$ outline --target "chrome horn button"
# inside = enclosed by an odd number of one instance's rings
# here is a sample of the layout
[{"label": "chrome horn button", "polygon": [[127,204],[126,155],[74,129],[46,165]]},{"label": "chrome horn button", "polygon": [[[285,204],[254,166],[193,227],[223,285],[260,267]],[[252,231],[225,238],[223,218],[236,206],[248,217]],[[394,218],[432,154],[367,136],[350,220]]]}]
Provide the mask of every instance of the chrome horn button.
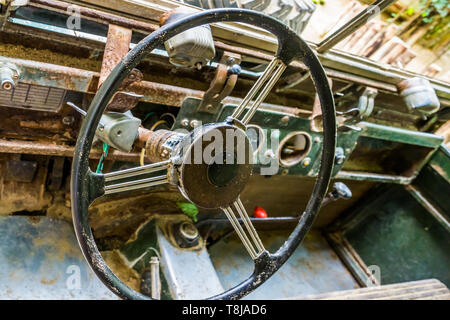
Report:
[{"label": "chrome horn button", "polygon": [[178,162],[174,167],[175,173],[178,177],[178,187],[184,196],[199,207],[210,209],[227,207],[238,198],[248,181],[252,173],[253,163],[253,152],[251,144],[244,130],[233,124],[225,122],[223,123],[207,124],[196,129],[184,138],[175,151]]}]

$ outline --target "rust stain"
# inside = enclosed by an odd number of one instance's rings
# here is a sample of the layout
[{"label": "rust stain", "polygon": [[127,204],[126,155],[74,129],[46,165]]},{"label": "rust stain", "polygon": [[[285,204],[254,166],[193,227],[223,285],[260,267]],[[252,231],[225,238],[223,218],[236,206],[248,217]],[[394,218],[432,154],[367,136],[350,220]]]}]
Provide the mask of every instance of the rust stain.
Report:
[{"label": "rust stain", "polygon": [[103,82],[109,75],[113,69],[128,52],[129,48],[131,42],[132,30],[112,24],[110,24],[108,30],[107,41],[105,47],[102,64],[99,85],[100,86]]},{"label": "rust stain", "polygon": [[58,278],[48,280],[45,278],[41,279],[41,284],[47,285],[51,285],[55,283],[56,283],[56,282]]},{"label": "rust stain", "polygon": [[66,257],[79,257],[80,253],[79,248],[73,245],[73,244],[69,239],[65,238],[60,238],[57,244],[50,240],[45,237],[39,237],[33,239],[33,245],[37,247],[42,246],[46,246],[51,247],[55,250],[49,251],[49,257],[51,257],[58,261],[64,261]]}]

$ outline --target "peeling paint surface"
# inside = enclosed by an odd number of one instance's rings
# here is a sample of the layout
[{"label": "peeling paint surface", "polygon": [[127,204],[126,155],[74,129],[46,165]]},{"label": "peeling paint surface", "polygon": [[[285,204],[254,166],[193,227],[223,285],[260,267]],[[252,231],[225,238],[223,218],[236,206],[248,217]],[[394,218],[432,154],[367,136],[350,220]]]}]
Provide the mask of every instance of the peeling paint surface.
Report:
[{"label": "peeling paint surface", "polygon": [[46,217],[39,217],[9,216],[0,218],[0,299],[93,299],[117,299],[117,297],[100,282],[87,265],[78,246],[71,224],[61,220],[53,220]]},{"label": "peeling paint surface", "polygon": [[[244,299],[281,299],[296,296],[360,288],[357,283],[318,231],[313,230],[308,234],[303,242],[284,265],[267,281]],[[249,276],[253,269],[253,263],[246,251],[237,237],[230,237],[216,244],[209,250],[210,256],[219,278],[225,289],[231,288]],[[259,232],[263,242],[270,252],[277,250],[287,238],[287,233],[273,232]]]}]

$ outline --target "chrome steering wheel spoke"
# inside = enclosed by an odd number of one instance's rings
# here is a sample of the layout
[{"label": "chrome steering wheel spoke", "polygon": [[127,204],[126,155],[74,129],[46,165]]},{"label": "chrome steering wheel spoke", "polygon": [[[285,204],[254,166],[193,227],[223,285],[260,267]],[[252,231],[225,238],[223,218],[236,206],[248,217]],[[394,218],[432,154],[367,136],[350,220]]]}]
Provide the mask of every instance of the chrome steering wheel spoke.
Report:
[{"label": "chrome steering wheel spoke", "polygon": [[[246,211],[239,197],[231,206],[222,209],[232,225],[243,244],[253,260],[257,259],[265,250],[264,246]],[[238,213],[244,225],[241,225],[234,211],[234,209]]]},{"label": "chrome steering wheel spoke", "polygon": [[[108,195],[131,191],[135,191],[167,183],[170,181],[167,173],[156,176],[130,180],[130,178],[137,178],[152,173],[167,170],[170,164],[170,160],[165,161],[149,164],[139,167],[130,168],[109,173],[103,174],[104,182],[104,195]],[[126,182],[122,180],[127,179]]]},{"label": "chrome steering wheel spoke", "polygon": [[[231,117],[237,119],[241,116],[246,108],[249,107],[249,109],[243,116],[240,120],[244,125],[247,125],[261,104],[270,92],[273,87],[279,79],[283,73],[286,68],[286,64],[284,64],[282,60],[276,57],[269,64],[266,68],[264,72],[258,79],[242,101],[240,105],[235,109]],[[254,103],[250,106],[251,101]]]}]

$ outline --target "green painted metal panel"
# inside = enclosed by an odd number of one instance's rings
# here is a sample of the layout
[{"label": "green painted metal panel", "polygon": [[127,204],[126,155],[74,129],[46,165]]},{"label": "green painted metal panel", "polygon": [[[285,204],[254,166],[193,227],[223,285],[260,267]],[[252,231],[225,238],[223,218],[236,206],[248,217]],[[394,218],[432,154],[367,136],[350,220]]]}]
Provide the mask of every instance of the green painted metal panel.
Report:
[{"label": "green painted metal panel", "polygon": [[[268,162],[261,163],[261,159],[266,160],[263,153],[270,148],[276,154],[279,145],[272,142],[280,142],[290,133],[295,131],[304,132],[308,134],[310,138],[310,148],[305,156],[311,159],[309,165],[303,166],[301,162],[291,167],[287,168],[280,166],[278,170],[278,174],[282,174],[304,176],[317,176],[320,167],[320,163],[323,141],[323,134],[320,132],[313,132],[310,128],[310,118],[292,115],[288,115],[288,120],[285,121],[287,114],[270,110],[259,109],[253,117],[250,124],[259,126],[265,131],[265,143],[255,160],[257,168],[269,166]],[[177,116],[173,129],[193,129],[182,126],[181,121],[185,119],[195,119],[203,124],[223,121],[232,114],[237,105],[228,105],[220,106],[221,110],[216,113],[198,112],[197,110],[201,100],[194,98],[188,98],[184,100],[183,105]],[[358,127],[347,127],[337,131],[337,148],[342,148],[346,158],[350,155],[356,145],[357,140],[361,131]],[[335,176],[344,164],[335,164],[333,174]]]},{"label": "green painted metal panel", "polygon": [[429,164],[436,172],[438,174],[444,178],[449,184],[450,182],[450,149],[444,144],[442,144],[438,150],[433,156],[430,161]]},{"label": "green painted metal panel", "polygon": [[345,234],[349,242],[367,265],[378,265],[381,270],[381,283],[386,284],[433,278],[437,278],[448,286],[450,285],[450,235],[434,217],[430,214],[401,186],[393,185],[388,188],[371,202],[364,204],[364,218],[357,224],[346,230]]}]

